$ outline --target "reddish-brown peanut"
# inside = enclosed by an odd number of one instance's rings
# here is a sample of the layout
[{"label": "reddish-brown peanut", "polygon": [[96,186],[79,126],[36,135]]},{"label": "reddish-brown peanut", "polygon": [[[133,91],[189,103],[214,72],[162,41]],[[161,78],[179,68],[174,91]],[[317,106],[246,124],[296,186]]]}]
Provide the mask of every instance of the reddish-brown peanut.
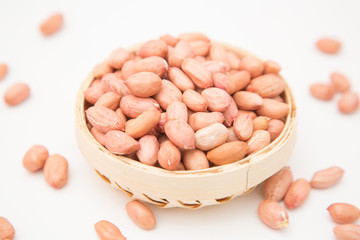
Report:
[{"label": "reddish-brown peanut", "polygon": [[149,208],[138,200],[134,200],[129,202],[126,204],[126,210],[129,217],[135,224],[142,228],[146,230],[150,230],[154,228],[156,224],[155,216]]},{"label": "reddish-brown peanut", "polygon": [[115,225],[110,222],[105,220],[101,220],[94,225],[95,230],[100,240],[126,240],[126,236],[125,238],[120,231]]},{"label": "reddish-brown peanut", "polygon": [[24,83],[18,83],[11,86],[11,87],[7,89],[4,96],[4,100],[6,104],[10,106],[14,106],[19,104],[25,101],[30,95],[30,89],[28,85]]},{"label": "reddish-brown peanut", "polygon": [[24,155],[22,163],[24,168],[31,172],[35,172],[43,168],[45,162],[49,155],[48,151],[44,146],[40,145],[33,145]]},{"label": "reddish-brown peanut", "polygon": [[65,186],[68,180],[68,163],[66,159],[66,158],[59,154],[53,154],[48,157],[45,163],[44,168],[44,178],[47,183],[52,187],[58,189],[59,189]]}]

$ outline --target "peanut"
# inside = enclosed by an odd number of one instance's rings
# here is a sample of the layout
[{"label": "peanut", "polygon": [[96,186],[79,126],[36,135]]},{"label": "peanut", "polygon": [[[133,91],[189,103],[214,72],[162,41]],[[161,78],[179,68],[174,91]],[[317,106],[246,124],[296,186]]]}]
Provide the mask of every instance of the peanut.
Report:
[{"label": "peanut", "polygon": [[284,122],[280,120],[276,119],[271,119],[269,122],[269,124],[266,130],[270,133],[271,139],[271,141],[275,140],[281,133],[284,127]]},{"label": "peanut", "polygon": [[126,85],[129,89],[132,94],[138,97],[149,97],[154,95],[158,93],[161,89],[162,85],[162,81],[160,77],[154,73],[150,72],[139,72],[129,76],[125,82]]},{"label": "peanut", "polygon": [[264,194],[266,199],[268,199],[276,201],[281,201],[284,197],[288,190],[293,180],[293,176],[290,167],[286,166],[266,180],[264,183]]},{"label": "peanut", "polygon": [[359,95],[353,92],[345,92],[341,97],[338,102],[338,108],[342,113],[349,114],[354,113],[359,107]]},{"label": "peanut", "polygon": [[202,169],[209,168],[209,162],[206,157],[206,155],[203,151],[196,149],[192,150],[187,150],[183,152],[183,156],[182,157],[183,163],[187,171],[188,170],[198,170]]},{"label": "peanut", "polygon": [[178,43],[179,39],[172,36],[168,34],[167,34],[160,36],[160,39],[166,43],[168,45],[173,47]]},{"label": "peanut", "polygon": [[154,56],[159,56],[157,57],[165,58],[167,54],[168,49],[166,43],[160,39],[156,39],[158,40],[150,40],[142,44],[138,50],[138,55],[143,58]]},{"label": "peanut", "polygon": [[285,90],[285,81],[277,75],[273,74],[264,74],[264,75],[256,77],[257,78],[252,79],[250,83],[246,89],[247,91],[254,92],[260,95],[261,97],[266,98],[270,98],[275,97],[280,94]]},{"label": "peanut", "polygon": [[270,133],[265,130],[258,130],[254,131],[251,137],[247,142],[248,146],[248,150],[247,154],[251,154],[256,152],[262,149],[268,145],[269,145],[271,141],[270,138]]},{"label": "peanut", "polygon": [[258,109],[257,108],[256,113],[259,115],[266,116],[271,118],[280,119],[284,117],[289,113],[290,109],[288,104],[277,101],[272,99],[266,98],[265,97],[263,105]]},{"label": "peanut", "polygon": [[226,66],[226,67],[230,68],[230,65],[228,61],[227,52],[224,46],[223,46],[219,44],[213,43],[211,46],[209,54],[210,59],[220,62]]},{"label": "peanut", "polygon": [[198,61],[191,58],[188,58],[183,61],[181,66],[182,70],[186,73],[197,87],[202,88],[208,88],[213,86],[213,82],[212,80],[211,73],[199,62]]},{"label": "peanut", "polygon": [[334,227],[333,231],[335,235],[338,240],[359,240],[360,238],[360,225],[350,224],[342,224],[335,227]]},{"label": "peanut", "polygon": [[167,136],[171,141],[173,143],[178,147],[185,150],[190,149],[194,149],[195,147],[195,134],[193,130],[188,123],[182,120],[176,119],[175,120],[171,120],[166,123],[164,127],[165,133]]},{"label": "peanut", "polygon": [[125,125],[125,133],[129,135],[131,137],[136,139],[141,137],[145,135],[146,134],[157,125],[160,119],[160,113],[158,110],[152,109],[153,110],[149,110],[142,112],[139,116],[134,119],[128,120]]},{"label": "peanut", "polygon": [[46,160],[44,167],[44,178],[47,183],[52,187],[58,189],[59,189],[65,186],[68,180],[68,163],[66,159],[66,158],[59,154],[54,154],[49,156]]},{"label": "peanut", "polygon": [[5,218],[4,217],[0,217],[0,239],[5,240],[13,240],[14,238],[15,232],[14,228],[9,221]]},{"label": "peanut", "polygon": [[154,228],[156,224],[155,216],[149,208],[138,200],[134,200],[129,202],[126,204],[126,210],[129,217],[135,224],[142,228],[146,230],[150,230]]},{"label": "peanut", "polygon": [[110,56],[108,57],[107,62],[109,66],[115,69],[121,69],[125,62],[129,60],[131,56],[129,51],[125,49],[121,48],[118,48],[111,52]]},{"label": "peanut", "polygon": [[332,38],[320,38],[316,43],[316,47],[321,51],[324,53],[330,54],[334,54],[338,53],[341,47],[341,43],[337,40]]},{"label": "peanut", "polygon": [[273,74],[278,74],[280,72],[281,68],[281,66],[276,62],[272,60],[267,60],[265,61],[264,62],[264,74],[272,73]]},{"label": "peanut", "polygon": [[144,58],[135,62],[133,71],[129,76],[128,74],[128,78],[131,74],[141,72],[152,72],[156,74],[160,77],[163,77],[168,69],[168,65],[166,61],[162,58],[157,56],[153,56],[145,58]]},{"label": "peanut", "polygon": [[106,133],[104,137],[105,143],[105,147],[111,152],[117,154],[130,154],[137,151],[140,147],[139,143],[137,141],[127,134],[121,131],[115,130],[111,130]]},{"label": "peanut", "polygon": [[103,62],[99,64],[94,67],[92,72],[95,78],[101,78],[105,75],[109,73],[112,73],[113,71],[112,67],[109,66],[107,62]]},{"label": "peanut", "polygon": [[204,128],[212,124],[217,123],[223,123],[224,119],[224,115],[222,113],[218,112],[197,112],[192,114],[191,114],[189,118],[189,124],[194,131]]},{"label": "peanut", "polygon": [[111,73],[104,75],[101,80],[101,86],[103,91],[106,92],[112,91],[112,92],[116,93],[122,97],[127,95],[131,94],[130,90],[128,88],[125,84],[125,82],[121,79],[117,78],[115,74]]},{"label": "peanut", "polygon": [[106,132],[112,130],[119,130],[123,131],[124,129],[124,124],[118,115],[112,110],[103,106],[99,105],[100,106],[95,106],[91,107],[86,110],[86,116],[91,125],[96,128],[100,131],[105,133]]},{"label": "peanut", "polygon": [[311,181],[311,187],[319,189],[328,188],[333,186],[340,181],[343,175],[344,171],[344,170],[336,166],[334,166],[316,172],[313,177]]},{"label": "peanut", "polygon": [[110,222],[105,220],[101,220],[94,225],[95,230],[100,240],[126,240],[126,236],[125,238],[120,231],[115,225]]},{"label": "peanut", "polygon": [[231,96],[230,101],[230,105],[223,111],[224,121],[224,125],[228,127],[232,126],[234,120],[238,115],[239,111],[235,102],[233,98]]},{"label": "peanut", "polygon": [[335,203],[330,205],[327,209],[328,210],[331,217],[336,223],[343,224],[347,224],[352,223],[356,221],[360,218],[360,209],[353,205],[346,203]]},{"label": "peanut", "polygon": [[49,155],[48,151],[44,146],[40,145],[33,145],[25,154],[22,161],[23,165],[24,168],[31,172],[35,172],[43,168],[45,162]]},{"label": "peanut", "polygon": [[251,76],[251,78],[255,78],[259,76],[263,73],[264,67],[264,63],[256,57],[248,55],[249,56],[245,56],[242,60],[242,63],[240,68],[241,70],[245,70],[249,72]]},{"label": "peanut", "polygon": [[248,139],[252,136],[253,130],[253,121],[250,115],[248,114],[243,114],[239,113],[234,122],[233,127],[234,132],[239,139],[244,141]]},{"label": "peanut", "polygon": [[180,40],[190,41],[196,41],[200,40],[209,42],[210,40],[205,34],[197,32],[185,32],[180,34],[179,37]]},{"label": "peanut", "polygon": [[6,75],[8,71],[8,67],[7,64],[3,63],[0,63],[0,81],[3,80]]},{"label": "peanut", "polygon": [[225,143],[227,138],[228,138],[228,130],[223,124],[219,123],[215,123],[208,126],[198,130],[195,134],[195,144],[196,148],[201,149],[199,150],[207,151],[221,145]]},{"label": "peanut", "polygon": [[256,110],[262,106],[264,102],[263,98],[257,94],[252,92],[244,91],[237,91],[233,96],[235,102],[239,109],[244,110]]},{"label": "peanut", "polygon": [[96,140],[97,141],[102,145],[105,145],[105,133],[104,133],[100,131],[94,127],[92,127],[90,131],[93,136]]},{"label": "peanut", "polygon": [[195,89],[195,86],[189,77],[180,69],[176,67],[170,67],[168,71],[168,74],[169,78],[179,90],[183,91],[183,92],[189,89]]},{"label": "peanut", "polygon": [[[268,128],[270,120],[272,120],[268,117],[264,116],[258,116],[260,117],[256,117],[253,121],[253,129],[254,131],[259,130],[266,130]],[[271,137],[271,134],[270,135]]]},{"label": "peanut", "polygon": [[108,92],[100,96],[100,97],[96,102],[94,105],[95,106],[103,106],[112,110],[114,110],[118,107],[120,102],[121,96],[116,93],[112,92]]},{"label": "peanut", "polygon": [[142,98],[131,95],[127,95],[127,96],[122,97],[120,103],[120,107],[123,113],[127,116],[131,118],[135,118],[141,114],[143,112],[147,110],[155,109],[159,111],[160,111],[160,106],[157,102],[157,101],[152,98]]},{"label": "peanut", "polygon": [[259,204],[258,209],[258,214],[261,221],[270,227],[274,229],[282,229],[287,227],[289,223],[289,219],[288,214],[285,208],[284,208],[277,202],[273,200],[264,200]]},{"label": "peanut", "polygon": [[215,111],[222,112],[228,107],[229,107],[231,100],[231,96],[225,91],[221,89],[212,87],[206,89],[201,92],[201,96],[206,100],[208,105],[208,109],[211,111]]},{"label": "peanut", "polygon": [[146,135],[141,138],[138,140],[140,147],[136,154],[140,162],[141,162],[148,165],[155,165],[157,162],[158,153],[159,149],[159,143],[156,137],[151,135]]},{"label": "peanut", "polygon": [[327,101],[331,100],[336,92],[336,90],[334,86],[329,84],[319,83],[315,83],[310,86],[310,93],[315,97],[321,100]]},{"label": "peanut", "polygon": [[169,140],[166,140],[160,144],[160,148],[158,152],[158,157],[157,155],[159,165],[163,168],[172,171],[176,169],[181,160],[181,154],[178,148]]},{"label": "peanut", "polygon": [[159,103],[162,108],[166,110],[169,104],[170,104],[176,101],[181,101],[182,95],[181,91],[170,81],[166,80],[162,80],[162,85],[160,91],[154,96],[155,100]]},{"label": "peanut", "polygon": [[169,55],[168,59],[170,66],[180,68],[182,65],[185,59],[187,59],[193,57],[194,55],[192,48],[189,42],[181,40],[176,44],[176,45],[173,50]]},{"label": "peanut", "polygon": [[227,66],[220,62],[216,61],[206,61],[201,64],[212,74],[212,75],[216,73],[225,73],[229,70]]},{"label": "peanut", "polygon": [[333,72],[330,77],[331,81],[331,82],[338,91],[342,92],[346,92],[350,90],[350,83],[347,77],[343,74],[339,72]]},{"label": "peanut", "polygon": [[194,54],[197,56],[207,56],[210,48],[210,45],[208,41],[198,40],[194,41],[189,42],[190,45]]},{"label": "peanut", "polygon": [[166,113],[167,119],[167,121],[177,119],[182,120],[186,122],[188,122],[188,113],[186,105],[184,103],[176,101],[177,102],[174,102],[169,105],[168,105]]},{"label": "peanut", "polygon": [[30,89],[28,85],[24,83],[18,83],[11,86],[11,87],[7,89],[5,93],[4,98],[5,103],[9,106],[15,106],[20,104],[26,100],[30,95]]},{"label": "peanut", "polygon": [[43,22],[40,26],[40,31],[41,31],[43,35],[48,36],[53,34],[59,31],[63,24],[63,18],[62,14],[58,13],[51,16]]},{"label": "peanut", "polygon": [[231,142],[225,143],[207,152],[207,159],[211,162],[218,166],[230,163],[237,161],[241,159],[246,155],[247,149],[248,147],[246,143],[241,141],[235,141]]},{"label": "peanut", "polygon": [[311,188],[311,186],[309,182],[303,178],[300,178],[291,184],[285,196],[284,200],[285,206],[289,209],[297,208],[298,207],[304,203],[308,196],[310,192]]},{"label": "peanut", "polygon": [[186,105],[188,108],[194,111],[198,112],[202,112],[206,110],[208,105],[206,100],[197,92],[192,89],[188,89],[183,93],[182,98],[182,100]]}]

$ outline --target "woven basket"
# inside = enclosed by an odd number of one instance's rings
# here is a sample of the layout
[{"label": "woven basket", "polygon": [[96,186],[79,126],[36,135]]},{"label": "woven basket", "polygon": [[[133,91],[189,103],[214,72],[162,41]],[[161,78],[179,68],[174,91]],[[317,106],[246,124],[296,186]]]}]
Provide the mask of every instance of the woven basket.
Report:
[{"label": "woven basket", "polygon": [[[91,73],[81,85],[76,100],[75,119],[76,123],[75,132],[78,145],[81,152],[85,158],[104,181],[123,192],[131,199],[139,199],[156,205],[163,208],[174,207],[179,207],[191,209],[197,209],[204,206],[215,205],[227,202],[237,196],[249,193],[255,186],[259,184],[282,168],[288,161],[294,148],[296,136],[296,108],[292,93],[288,86],[283,94],[284,99],[290,105],[290,111],[286,118],[285,126],[280,136],[269,145],[258,152],[231,164],[201,170],[183,171],[170,171],[156,167],[146,165],[128,158],[113,154],[95,140],[91,134],[86,124],[85,111],[87,107],[83,92],[89,87],[94,78]],[[223,44],[227,49],[236,53],[241,57],[252,54],[239,48]]]}]

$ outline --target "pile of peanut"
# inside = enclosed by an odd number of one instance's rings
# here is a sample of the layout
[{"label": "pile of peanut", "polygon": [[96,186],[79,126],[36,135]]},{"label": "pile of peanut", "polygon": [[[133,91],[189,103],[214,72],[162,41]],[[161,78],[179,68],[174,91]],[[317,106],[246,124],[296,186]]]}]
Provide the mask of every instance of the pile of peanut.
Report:
[{"label": "pile of peanut", "polygon": [[223,45],[211,42],[208,37],[200,33],[183,33],[177,38],[166,34],[157,39],[148,41],[141,45],[135,53],[121,48],[113,51],[108,58],[93,69],[94,80],[91,85],[84,93],[85,98],[92,106],[86,110],[86,116],[92,133],[95,139],[113,153],[123,155],[149,165],[159,166],[168,170],[194,170],[207,168],[213,165],[219,166],[237,161],[264,148],[279,135],[284,127],[284,122],[290,108],[282,97],[286,84],[278,74],[281,68],[275,61],[262,61],[253,56],[240,57],[235,53],[226,49]]}]

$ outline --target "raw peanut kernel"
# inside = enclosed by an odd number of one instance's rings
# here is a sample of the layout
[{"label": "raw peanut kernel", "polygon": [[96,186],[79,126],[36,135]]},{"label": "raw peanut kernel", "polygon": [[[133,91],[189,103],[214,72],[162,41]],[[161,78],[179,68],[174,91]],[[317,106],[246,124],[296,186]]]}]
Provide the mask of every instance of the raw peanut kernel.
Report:
[{"label": "raw peanut kernel", "polygon": [[248,114],[243,114],[239,112],[238,116],[236,117],[234,122],[233,129],[236,135],[239,139],[244,141],[248,139],[252,136],[253,130],[253,121],[250,115]]},{"label": "raw peanut kernel", "polygon": [[192,89],[189,89],[185,91],[182,96],[182,100],[186,105],[188,108],[194,111],[198,112],[202,112],[206,110],[208,105],[207,102],[199,93]]},{"label": "raw peanut kernel", "polygon": [[341,73],[337,72],[333,72],[330,78],[332,83],[336,89],[337,90],[341,92],[345,92],[350,90],[350,83],[347,77]]},{"label": "raw peanut kernel", "polygon": [[252,79],[250,83],[246,89],[248,91],[254,92],[260,95],[261,97],[266,98],[270,98],[275,97],[282,93],[285,89],[285,81],[277,75],[273,74],[265,74],[263,75]]},{"label": "raw peanut kernel", "polygon": [[216,61],[206,61],[201,64],[212,74],[219,73],[225,73],[229,70],[227,66],[226,67],[223,63]]},{"label": "raw peanut kernel", "polygon": [[239,109],[244,110],[256,110],[262,106],[264,102],[263,98],[257,94],[252,92],[244,91],[237,91],[233,96],[235,102],[239,108]]},{"label": "raw peanut kernel", "polygon": [[253,121],[253,127],[254,131],[259,130],[266,130],[268,127],[269,123],[271,119],[269,117],[263,116],[258,116],[260,117],[256,117]]},{"label": "raw peanut kernel", "polygon": [[175,120],[171,120],[166,123],[164,127],[165,132],[167,136],[171,141],[173,143],[178,147],[185,150],[190,149],[194,149],[195,147],[195,134],[193,130],[188,124],[188,123],[182,120],[176,119]]},{"label": "raw peanut kernel", "polygon": [[345,203],[334,203],[327,208],[331,217],[336,223],[345,224],[352,223],[356,221],[360,218],[360,209],[353,205]]},{"label": "raw peanut kernel", "polygon": [[210,48],[210,46],[209,42],[200,40],[196,41],[192,41],[189,43],[192,49],[193,53],[197,56],[207,56]]},{"label": "raw peanut kernel", "polygon": [[166,140],[160,144],[160,148],[158,152],[158,157],[157,155],[159,165],[163,168],[171,171],[176,170],[176,169],[179,164],[181,160],[181,154],[178,148],[169,140]]},{"label": "raw peanut kernel", "polygon": [[8,71],[8,66],[6,64],[2,63],[1,65],[0,63],[0,81],[3,80],[3,79],[7,73]]},{"label": "raw peanut kernel", "polygon": [[342,95],[338,102],[338,108],[341,112],[346,114],[350,114],[356,111],[359,107],[359,97],[356,93],[352,92],[347,92]]},{"label": "raw peanut kernel", "polygon": [[96,101],[95,106],[103,106],[109,108],[109,109],[114,110],[118,107],[120,102],[121,96],[116,93],[112,92],[108,92],[104,94]]},{"label": "raw peanut kernel", "polygon": [[113,71],[112,67],[109,66],[107,62],[103,62],[99,64],[94,67],[92,72],[95,78],[101,78],[105,75],[109,73],[112,73]]},{"label": "raw peanut kernel", "polygon": [[50,186],[54,188],[59,189],[65,186],[67,182],[68,178],[68,163],[66,159],[66,158],[59,154],[53,154],[55,155],[50,155],[47,159],[44,166],[44,178],[45,180]]},{"label": "raw peanut kernel", "polygon": [[127,95],[127,96],[122,97],[120,103],[120,107],[122,111],[126,116],[131,118],[135,118],[141,114],[142,112],[153,109],[160,111],[160,106],[157,102],[157,101],[152,98],[142,98],[131,95]]},{"label": "raw peanut kernel", "polygon": [[101,87],[104,92],[108,92],[111,91],[116,93],[122,97],[128,95],[132,93],[130,91],[123,80],[117,77],[116,76],[114,73],[109,73],[105,75],[104,75],[101,80]]},{"label": "raw peanut kernel", "polygon": [[155,216],[149,208],[138,200],[134,200],[129,202],[126,204],[126,210],[129,217],[135,224],[142,228],[146,230],[150,230],[154,228],[156,224]]},{"label": "raw peanut kernel", "polygon": [[205,34],[197,32],[185,32],[180,34],[179,37],[180,40],[183,40],[191,42],[192,41],[196,41],[200,40],[210,42],[210,40]]},{"label": "raw peanut kernel", "polygon": [[328,54],[335,54],[339,51],[341,47],[341,43],[338,41],[332,38],[320,38],[316,43],[317,48],[321,51]]},{"label": "raw peanut kernel", "polygon": [[13,85],[9,88],[7,90],[5,93],[4,98],[5,103],[9,106],[14,106],[19,104],[23,102],[29,97],[30,93],[30,89],[28,85],[24,83],[18,83]]},{"label": "raw peanut kernel", "polygon": [[336,90],[334,86],[330,84],[317,83],[310,85],[310,93],[315,97],[322,100],[327,101],[331,100],[336,92]]},{"label": "raw peanut kernel", "polygon": [[265,98],[264,101],[263,105],[258,109],[257,108],[256,113],[259,115],[266,116],[271,118],[280,119],[284,117],[289,113],[290,109],[289,105],[285,103],[279,102],[275,100],[267,98]]},{"label": "raw peanut kernel", "polygon": [[157,110],[151,109],[153,110],[149,110],[142,112],[139,116],[134,119],[129,120],[125,125],[125,133],[134,138],[139,138],[145,135],[146,134],[157,125],[160,119],[160,112]]},{"label": "raw peanut kernel", "polygon": [[110,56],[108,57],[107,62],[109,66],[115,69],[121,69],[125,62],[129,60],[131,56],[129,51],[127,49],[119,48],[111,52]]},{"label": "raw peanut kernel", "polygon": [[280,120],[276,119],[271,119],[269,122],[269,124],[266,130],[270,133],[271,139],[271,141],[275,140],[281,133],[284,127],[284,122]]},{"label": "raw peanut kernel", "polygon": [[55,33],[62,27],[63,23],[63,18],[62,14],[58,13],[49,17],[46,21],[41,24],[40,29],[43,35],[47,36],[51,35]]},{"label": "raw peanut kernel", "polygon": [[182,95],[181,91],[170,81],[166,80],[162,80],[162,85],[160,91],[154,96],[155,100],[159,103],[162,108],[166,110],[168,106],[169,105],[174,102],[177,101],[181,101]]},{"label": "raw peanut kernel", "polygon": [[196,148],[205,151],[207,151],[221,145],[225,143],[227,138],[228,138],[228,130],[223,124],[219,123],[215,123],[199,130],[195,133],[195,144]]},{"label": "raw peanut kernel", "polygon": [[201,92],[201,96],[207,101],[209,111],[215,111],[222,112],[227,109],[226,108],[230,106],[231,98],[231,97],[227,92],[222,89],[212,87],[206,89]]},{"label": "raw peanut kernel", "polygon": [[325,169],[321,170],[315,173],[311,181],[311,187],[319,189],[328,188],[333,186],[340,181],[343,175],[344,171],[344,170],[336,166],[335,166]]},{"label": "raw peanut kernel", "polygon": [[189,77],[180,69],[176,67],[171,67],[170,69],[169,67],[168,74],[169,78],[174,84],[177,87],[182,91],[185,91],[189,89],[195,89],[195,86]]},{"label": "raw peanut kernel", "polygon": [[23,164],[24,168],[31,172],[35,172],[39,170],[44,167],[45,162],[48,157],[49,156],[48,151],[44,146],[40,145],[34,145],[27,151],[23,158]]},{"label": "raw peanut kernel", "polygon": [[102,132],[93,127],[92,127],[90,131],[93,136],[96,140],[97,141],[102,145],[105,145],[105,134]]},{"label": "raw peanut kernel", "polygon": [[219,44],[213,43],[211,46],[209,55],[211,59],[222,63],[223,64],[228,68],[230,68],[230,64],[229,64],[227,56],[227,52],[224,46],[223,46]]},{"label": "raw peanut kernel", "polygon": [[285,208],[284,208],[277,202],[273,200],[264,200],[259,204],[258,209],[258,214],[262,222],[263,222],[270,227],[274,229],[282,229],[287,227],[289,223],[289,219],[288,214]]},{"label": "raw peanut kernel", "polygon": [[224,125],[228,127],[232,126],[232,124],[234,120],[238,115],[239,111],[235,102],[233,98],[231,96],[230,98],[230,103],[229,107],[228,107],[223,111],[224,121]]},{"label": "raw peanut kernel", "polygon": [[256,152],[262,149],[268,145],[269,145],[271,141],[270,138],[270,134],[265,130],[258,130],[254,131],[251,137],[247,142],[248,146],[248,150],[247,154],[251,154]]},{"label": "raw peanut kernel", "polygon": [[159,39],[155,40],[150,40],[146,42],[141,45],[138,51],[138,55],[143,58],[149,57],[152,56],[158,56],[162,58],[165,58],[167,54],[168,48],[167,49],[167,44],[163,41]]},{"label": "raw peanut kernel", "polygon": [[180,68],[182,65],[185,59],[191,58],[194,57],[194,52],[193,54],[192,48],[189,42],[181,40],[182,41],[179,41],[169,55],[168,59],[170,66]]},{"label": "raw peanut kernel", "polygon": [[352,224],[342,224],[335,227],[334,227],[333,231],[335,235],[338,240],[359,240],[360,238],[360,225]]},{"label": "raw peanut kernel", "polygon": [[152,96],[156,94],[161,90],[162,82],[160,77],[154,73],[150,72],[140,72],[132,75],[128,77],[128,78],[125,82],[126,86],[128,87],[132,94],[138,97],[148,97]]},{"label": "raw peanut kernel", "polygon": [[177,119],[182,120],[186,122],[188,122],[188,113],[186,105],[182,102],[175,101],[177,102],[174,102],[169,105],[168,105],[166,113],[167,115],[167,121]]},{"label": "raw peanut kernel", "polygon": [[183,71],[187,74],[197,87],[202,88],[208,88],[213,86],[213,83],[211,73],[199,62],[198,61],[191,58],[190,58],[183,60],[181,67]]},{"label": "raw peanut kernel", "polygon": [[111,152],[117,154],[130,154],[137,151],[140,147],[139,143],[134,139],[127,134],[121,131],[116,130],[112,130],[107,132],[104,137],[105,143],[105,147]]},{"label": "raw peanut kernel", "polygon": [[264,74],[272,73],[274,74],[278,74],[280,72],[281,68],[281,66],[276,62],[271,60],[267,60],[265,61],[264,62]]},{"label": "raw peanut kernel", "polygon": [[242,63],[240,68],[241,70],[245,70],[249,72],[251,76],[251,78],[255,78],[259,76],[263,73],[264,67],[264,63],[256,57],[252,56],[248,55],[250,56],[246,56],[242,59]]},{"label": "raw peanut kernel", "polygon": [[161,36],[160,35],[160,39],[164,41],[164,42],[170,46],[174,47],[178,42],[180,40],[168,34],[166,34]]},{"label": "raw peanut kernel", "polygon": [[95,104],[98,99],[104,94],[104,90],[103,92],[101,85],[101,81],[99,80],[94,80],[91,86],[84,91],[84,96],[86,100],[87,101],[91,104]]},{"label": "raw peanut kernel", "polygon": [[140,60],[136,61],[135,61],[132,72],[126,77],[128,77],[132,74],[140,72],[152,72],[156,74],[160,77],[163,77],[168,69],[168,65],[166,61],[162,58],[157,56],[152,56],[150,57],[144,58]]},{"label": "raw peanut kernel", "polygon": [[194,131],[204,128],[212,124],[217,123],[223,123],[224,119],[224,115],[222,113],[218,112],[194,112],[196,113],[191,114],[189,118],[189,124]]},{"label": "raw peanut kernel", "polygon": [[284,199],[285,206],[289,209],[297,208],[298,207],[304,203],[308,196],[310,192],[311,188],[311,186],[309,182],[303,178],[300,178],[291,184],[290,187],[287,192]]},{"label": "raw peanut kernel", "polygon": [[5,218],[4,217],[0,217],[0,239],[5,240],[13,240],[14,238],[15,232],[14,228],[9,221]]},{"label": "raw peanut kernel", "polygon": [[230,163],[237,161],[241,159],[246,155],[247,149],[248,147],[246,143],[241,141],[232,141],[234,142],[229,142],[221,145],[207,152],[207,159],[211,162],[218,166]]},{"label": "raw peanut kernel", "polygon": [[123,236],[120,231],[115,225],[110,222],[105,220],[101,220],[94,225],[95,230],[100,240],[126,240],[126,237]]},{"label": "raw peanut kernel", "polygon": [[264,194],[266,199],[268,199],[276,201],[281,201],[285,195],[289,188],[293,180],[293,176],[290,167],[286,166],[269,178],[264,182]]},{"label": "raw peanut kernel", "polygon": [[93,127],[97,128],[100,131],[105,133],[106,132],[112,130],[119,130],[123,131],[124,129],[124,125],[122,121],[118,115],[112,110],[103,106],[99,105],[101,106],[95,106],[91,107],[86,110],[86,115],[87,119]]},{"label": "raw peanut kernel", "polygon": [[237,54],[233,53],[235,52],[228,51],[227,54],[227,59],[229,63],[231,69],[233,70],[237,70],[239,69],[241,65],[241,61]]},{"label": "raw peanut kernel", "polygon": [[209,162],[207,158],[206,159],[206,155],[203,151],[196,149],[192,150],[188,150],[184,151],[182,157],[183,163],[185,166],[186,170],[198,170],[202,169],[209,168]]},{"label": "raw peanut kernel", "polygon": [[159,143],[156,137],[151,135],[146,135],[139,139],[140,148],[136,153],[137,156],[140,162],[141,162],[148,165],[155,165],[157,162],[158,153],[159,149]]}]

